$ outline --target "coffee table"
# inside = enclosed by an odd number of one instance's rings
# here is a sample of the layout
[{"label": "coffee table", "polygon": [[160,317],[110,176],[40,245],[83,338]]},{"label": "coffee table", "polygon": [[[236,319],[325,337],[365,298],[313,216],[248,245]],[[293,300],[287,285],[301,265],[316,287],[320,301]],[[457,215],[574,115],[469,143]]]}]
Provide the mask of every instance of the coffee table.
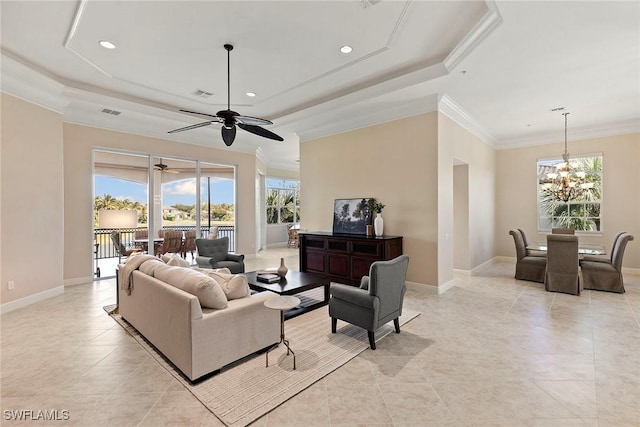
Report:
[{"label": "coffee table", "polygon": [[329,290],[330,280],[324,276],[303,272],[289,270],[286,277],[275,283],[265,283],[257,280],[257,272],[252,272],[244,273],[248,280],[249,287],[253,290],[260,292],[268,290],[279,295],[297,295],[303,292],[318,288],[323,286],[323,300],[311,303],[303,302],[298,306],[284,313],[285,319],[288,319],[328,304],[329,298]]}]

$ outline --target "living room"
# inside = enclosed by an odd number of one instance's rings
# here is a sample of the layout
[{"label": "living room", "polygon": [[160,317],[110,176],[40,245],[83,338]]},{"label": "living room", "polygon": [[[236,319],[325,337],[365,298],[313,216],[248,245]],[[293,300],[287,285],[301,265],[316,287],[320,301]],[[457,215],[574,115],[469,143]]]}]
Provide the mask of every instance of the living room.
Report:
[{"label": "living room", "polygon": [[[611,92],[618,94],[615,80],[636,79],[619,99],[603,98],[608,107],[636,105],[610,114],[606,119],[585,111],[605,89],[593,87],[593,98],[576,96],[567,102],[561,87],[533,88],[551,95],[531,108],[544,111],[532,125],[543,129],[504,147],[496,145],[472,117],[483,112],[482,100],[462,105],[459,92],[475,88],[488,66],[461,74],[461,68],[435,93],[397,105],[413,107],[390,120],[376,116],[374,124],[355,121],[350,128],[296,135],[296,168],[285,169],[276,156],[267,160],[254,149],[259,143],[249,143],[244,151],[225,148],[217,131],[206,134],[207,143],[182,143],[161,136],[169,129],[190,123],[165,111],[157,119],[169,121],[158,130],[156,121],[148,124],[148,132],[108,122],[103,125],[68,119],[73,113],[65,110],[68,95],[73,95],[75,107],[85,96],[83,87],[70,86],[18,60],[15,53],[3,48],[2,134],[1,169],[2,179],[0,269],[3,314],[65,294],[76,285],[94,286],[92,253],[93,149],[98,148],[202,160],[236,166],[237,222],[243,226],[237,237],[237,251],[258,259],[256,239],[261,226],[256,209],[260,196],[255,186],[260,175],[300,177],[303,229],[330,231],[333,200],[348,197],[375,197],[384,203],[385,233],[404,237],[404,252],[411,257],[407,279],[412,288],[434,295],[456,292],[456,273],[471,276],[494,262],[514,261],[514,247],[508,229],[521,227],[540,241],[547,233],[538,229],[536,190],[536,160],[561,156],[563,147],[562,115],[548,109],[565,106],[573,113],[569,116],[570,154],[601,153],[604,158],[602,224],[600,233],[586,233],[580,238],[609,248],[616,233],[623,230],[640,237],[640,135],[637,41],[624,38],[630,34],[638,35],[637,4],[593,5],[606,23],[590,27],[603,40],[612,27],[620,27],[611,44],[626,40],[630,53],[610,67],[626,64],[620,75],[611,70]],[[512,103],[503,106],[504,121],[528,133],[524,114],[516,117],[512,113],[530,101],[516,91],[506,98]],[[633,277],[640,273],[640,246],[631,243],[624,254],[624,271]],[[506,46],[499,26],[478,47],[477,55]],[[510,3],[487,3],[501,12],[505,27],[522,24],[509,19]],[[455,219],[461,202],[468,217],[467,228],[459,228]],[[130,101],[99,94],[100,102],[126,105]],[[577,75],[590,65],[580,59],[573,67]],[[541,62],[551,69],[558,56],[541,57]],[[621,24],[616,19],[626,15],[637,22]],[[470,53],[470,65],[482,64],[482,60]],[[22,91],[13,90],[16,78],[20,80]],[[5,40],[5,6],[3,1],[3,36]],[[354,96],[350,99],[357,110],[360,101]],[[619,120],[611,119],[616,113],[628,114]],[[608,63],[609,58],[592,60],[597,64]],[[530,83],[518,80],[512,87]],[[16,285],[12,290],[7,287],[9,280]],[[486,108],[499,109],[493,103]]]}]

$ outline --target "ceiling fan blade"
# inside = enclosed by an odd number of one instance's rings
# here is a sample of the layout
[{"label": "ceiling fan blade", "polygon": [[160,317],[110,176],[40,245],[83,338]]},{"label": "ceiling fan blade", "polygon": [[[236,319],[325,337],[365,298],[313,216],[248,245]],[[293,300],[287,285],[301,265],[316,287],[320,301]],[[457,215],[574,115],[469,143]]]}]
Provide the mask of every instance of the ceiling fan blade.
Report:
[{"label": "ceiling fan blade", "polygon": [[194,129],[210,125],[211,124],[215,122],[213,121],[207,121],[209,122],[205,122],[193,125],[188,126],[181,128],[168,131],[168,133],[175,133]]},{"label": "ceiling fan blade", "polygon": [[210,117],[217,119],[220,121],[220,117],[219,116],[210,114],[197,112],[186,110],[181,109],[178,111],[183,112],[193,114]]},{"label": "ceiling fan blade", "polygon": [[239,123],[238,126],[244,130],[257,135],[267,138],[279,141],[283,141],[283,138],[276,134],[268,130],[258,126],[248,125]]},{"label": "ceiling fan blade", "polygon": [[273,124],[271,121],[264,119],[247,116],[238,115],[234,117],[237,123],[241,123],[247,125],[260,126]]},{"label": "ceiling fan blade", "polygon": [[234,126],[230,128],[223,126],[221,129],[222,133],[222,137],[224,142],[227,146],[231,146],[234,141],[236,133],[236,127]]}]

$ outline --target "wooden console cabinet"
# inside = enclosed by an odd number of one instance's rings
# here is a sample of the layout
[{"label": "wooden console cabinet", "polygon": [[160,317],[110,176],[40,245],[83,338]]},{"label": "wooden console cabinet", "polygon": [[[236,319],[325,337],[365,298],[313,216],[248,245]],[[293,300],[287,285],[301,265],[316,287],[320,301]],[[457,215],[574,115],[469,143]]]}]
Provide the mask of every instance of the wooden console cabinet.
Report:
[{"label": "wooden console cabinet", "polygon": [[369,267],[375,261],[392,259],[402,254],[402,236],[382,236],[378,237],[372,236],[336,234],[325,232],[299,232],[299,251],[300,271],[321,274],[336,282],[354,285],[359,285],[361,277],[369,274]]}]

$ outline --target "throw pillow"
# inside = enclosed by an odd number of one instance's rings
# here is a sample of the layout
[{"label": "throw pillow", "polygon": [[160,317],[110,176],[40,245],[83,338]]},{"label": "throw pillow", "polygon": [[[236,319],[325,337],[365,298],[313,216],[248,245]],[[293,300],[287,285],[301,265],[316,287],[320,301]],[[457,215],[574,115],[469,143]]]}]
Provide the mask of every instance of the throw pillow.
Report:
[{"label": "throw pillow", "polygon": [[228,300],[238,299],[250,296],[250,290],[246,276],[239,274],[231,274],[227,268],[213,270],[207,269],[201,269],[197,270],[206,274],[213,279],[220,285]]},{"label": "throw pillow", "polygon": [[156,271],[159,269],[164,269],[168,267],[165,263],[158,259],[153,260],[148,260],[144,262],[139,266],[139,270],[144,273],[150,276],[155,277]]},{"label": "throw pillow", "polygon": [[177,254],[173,253],[169,254],[162,255],[162,259],[166,264],[171,266],[188,267],[190,266],[190,263],[181,257]]},{"label": "throw pillow", "polygon": [[227,299],[224,292],[218,283],[210,277],[192,269],[174,266],[170,266],[165,269],[160,269],[156,271],[156,278],[165,282],[193,295],[197,296],[202,307],[217,309],[223,309],[227,307]]}]

